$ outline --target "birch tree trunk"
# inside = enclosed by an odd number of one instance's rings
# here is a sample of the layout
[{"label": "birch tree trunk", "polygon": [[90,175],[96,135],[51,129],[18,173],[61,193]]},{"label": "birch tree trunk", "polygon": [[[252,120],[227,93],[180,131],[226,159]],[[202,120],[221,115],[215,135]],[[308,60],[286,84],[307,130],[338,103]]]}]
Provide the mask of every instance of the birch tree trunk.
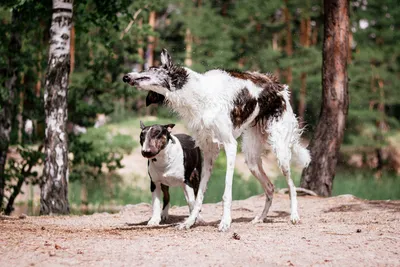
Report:
[{"label": "birch tree trunk", "polygon": [[46,120],[45,143],[45,153],[46,157],[44,169],[44,180],[41,186],[40,215],[54,214],[69,214],[68,191],[68,143],[66,130],[67,116],[67,96],[70,67],[70,31],[72,23],[72,0],[53,0],[53,12],[50,33],[50,44],[48,66],[46,75],[44,99]]},{"label": "birch tree trunk", "polygon": [[322,94],[322,103],[320,117],[313,137],[310,144],[310,148],[312,160],[310,165],[303,172],[301,180],[301,187],[311,190],[322,196],[330,196],[332,192],[332,185],[336,167],[338,154],[343,138],[349,102],[348,91],[348,83],[347,68],[349,37],[349,19],[348,0],[324,0],[324,32],[323,55],[322,80],[323,91]]}]

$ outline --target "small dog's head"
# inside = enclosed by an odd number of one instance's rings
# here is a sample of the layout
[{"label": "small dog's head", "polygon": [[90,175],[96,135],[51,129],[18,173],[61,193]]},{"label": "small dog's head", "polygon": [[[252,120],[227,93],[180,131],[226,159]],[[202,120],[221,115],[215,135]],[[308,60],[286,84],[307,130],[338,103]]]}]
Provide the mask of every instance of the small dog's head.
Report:
[{"label": "small dog's head", "polygon": [[167,145],[170,139],[174,144],[174,141],[171,136],[171,132],[175,124],[171,124],[163,125],[156,124],[151,126],[145,126],[141,120],[140,123],[141,132],[140,137],[140,143],[142,148],[141,150],[142,156],[150,159],[154,157],[160,153]]},{"label": "small dog's head", "polygon": [[186,70],[182,67],[173,64],[171,56],[168,53],[166,49],[163,49],[161,53],[161,66],[157,67],[153,66],[144,71],[139,73],[135,72],[128,73],[123,76],[123,82],[130,84],[131,86],[135,86],[139,89],[155,92],[165,96],[167,91],[173,91],[181,89],[186,83],[188,78],[188,74]]}]

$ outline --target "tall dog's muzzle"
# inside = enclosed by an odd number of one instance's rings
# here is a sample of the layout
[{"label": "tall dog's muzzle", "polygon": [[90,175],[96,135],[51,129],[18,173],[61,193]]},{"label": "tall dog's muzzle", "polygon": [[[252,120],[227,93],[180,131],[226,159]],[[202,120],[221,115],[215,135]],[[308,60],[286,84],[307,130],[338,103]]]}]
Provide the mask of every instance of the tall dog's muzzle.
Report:
[{"label": "tall dog's muzzle", "polygon": [[130,83],[131,79],[128,75],[124,75],[123,78],[123,82],[128,83]]}]

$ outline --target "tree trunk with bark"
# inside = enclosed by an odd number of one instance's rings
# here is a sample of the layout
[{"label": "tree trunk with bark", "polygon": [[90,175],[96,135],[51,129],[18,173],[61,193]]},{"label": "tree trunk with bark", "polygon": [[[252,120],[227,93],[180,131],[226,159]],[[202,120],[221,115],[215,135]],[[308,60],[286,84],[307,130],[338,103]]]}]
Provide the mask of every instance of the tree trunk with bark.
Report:
[{"label": "tree trunk with bark", "polygon": [[[291,18],[288,6],[288,0],[285,0],[284,17],[285,22],[286,26],[286,40],[285,51],[288,57],[291,57],[293,54],[293,44],[291,28]],[[293,78],[292,73],[292,68],[289,66],[286,70],[286,83],[290,86],[291,86]],[[292,102],[292,98],[291,96],[291,100]]]},{"label": "tree trunk with bark", "polygon": [[7,158],[7,153],[9,145],[12,122],[11,120],[12,116],[16,87],[18,67],[18,60],[21,47],[21,41],[20,32],[17,28],[18,19],[21,19],[17,11],[13,9],[11,25],[12,29],[10,42],[8,48],[8,65],[6,70],[1,74],[5,76],[4,83],[4,87],[6,90],[7,95],[4,99],[0,97],[0,212],[3,208],[4,193],[5,183],[5,166]]},{"label": "tree trunk with bark", "polygon": [[41,186],[40,215],[53,214],[69,214],[68,191],[68,144],[66,128],[67,120],[67,96],[70,67],[70,33],[72,22],[72,0],[53,0],[53,12],[50,33],[50,44],[48,66],[46,76],[44,97],[46,121],[45,144],[45,155],[44,178]]},{"label": "tree trunk with bark", "polygon": [[312,160],[310,164],[303,172],[301,180],[301,187],[309,189],[322,196],[330,196],[332,192],[332,185],[336,167],[338,154],[343,138],[349,102],[348,91],[347,63],[348,55],[349,12],[348,7],[349,4],[347,0],[324,0],[324,32],[323,55],[322,80],[323,89],[322,96],[322,103],[320,117],[313,137],[309,146],[311,153]]},{"label": "tree trunk with bark", "polygon": [[[307,81],[307,74],[306,72],[302,72],[300,76],[301,85],[300,89],[299,104],[298,109],[299,123],[300,127],[303,127],[305,123],[305,117],[304,119],[306,107]],[[310,17],[306,17],[301,20],[300,29],[300,43],[302,47],[306,48],[310,47],[311,37],[311,21]]]},{"label": "tree trunk with bark", "polygon": [[[148,38],[148,42],[146,54],[146,68],[150,67],[154,65],[154,50],[155,44],[154,46],[155,41],[155,37],[152,35],[151,34]],[[152,30],[154,30],[155,26],[156,18],[156,13],[155,11],[151,11],[150,13],[149,20],[149,24]]]}]

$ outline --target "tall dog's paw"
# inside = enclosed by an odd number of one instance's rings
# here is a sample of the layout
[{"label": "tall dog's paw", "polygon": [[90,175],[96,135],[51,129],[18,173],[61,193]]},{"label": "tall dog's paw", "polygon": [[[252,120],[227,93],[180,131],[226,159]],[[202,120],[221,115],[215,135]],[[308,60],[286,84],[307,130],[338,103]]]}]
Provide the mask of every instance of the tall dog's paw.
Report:
[{"label": "tall dog's paw", "polygon": [[296,224],[300,222],[300,218],[297,212],[296,213],[292,213],[290,219],[292,223],[292,224]]},{"label": "tall dog's paw", "polygon": [[222,219],[219,225],[218,230],[221,232],[225,232],[229,230],[231,224],[231,220],[229,219]]},{"label": "tall dog's paw", "polygon": [[206,224],[205,220],[204,220],[200,214],[199,214],[197,218],[195,223],[199,225],[201,225]]},{"label": "tall dog's paw", "polygon": [[190,227],[194,225],[195,221],[196,220],[194,220],[189,217],[188,219],[187,219],[183,222],[179,224],[178,224],[176,228],[179,230],[186,230],[190,229]]},{"label": "tall dog's paw", "polygon": [[165,222],[166,221],[167,221],[169,217],[168,212],[164,212],[164,210],[161,214],[161,220]]},{"label": "tall dog's paw", "polygon": [[147,225],[150,226],[158,226],[160,223],[161,219],[160,217],[156,218],[152,217],[148,222]]}]

